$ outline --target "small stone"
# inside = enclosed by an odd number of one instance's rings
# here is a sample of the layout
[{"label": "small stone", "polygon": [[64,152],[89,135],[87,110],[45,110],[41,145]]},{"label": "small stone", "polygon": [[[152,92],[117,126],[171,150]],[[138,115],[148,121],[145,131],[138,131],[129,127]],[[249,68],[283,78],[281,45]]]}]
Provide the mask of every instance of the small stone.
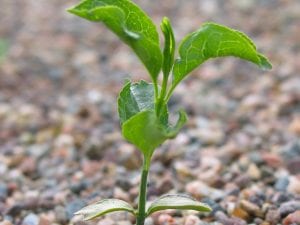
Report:
[{"label": "small stone", "polygon": [[197,216],[193,215],[189,215],[185,220],[184,225],[199,225],[201,221],[200,220]]},{"label": "small stone", "polygon": [[2,183],[0,183],[0,201],[3,200],[5,200],[8,194],[8,188],[6,184]]},{"label": "small stone", "polygon": [[173,180],[171,176],[171,174],[166,173],[165,176],[160,179],[159,180],[157,186],[158,191],[160,195],[168,192],[172,189],[174,188]]},{"label": "small stone", "polygon": [[265,217],[266,221],[271,222],[273,224],[277,224],[279,221],[281,217],[280,218],[280,213],[277,211],[279,210],[271,209],[269,210],[268,211]]},{"label": "small stone", "polygon": [[67,213],[65,207],[59,205],[57,206],[56,206],[54,210],[56,219],[56,222],[63,224],[67,223],[68,222],[68,218]]},{"label": "small stone", "polygon": [[292,213],[298,210],[300,210],[300,201],[292,200],[293,201],[286,202],[280,205],[279,212],[281,216],[282,217],[286,217],[287,215]]},{"label": "small stone", "polygon": [[83,208],[86,204],[85,202],[79,199],[76,199],[72,201],[68,203],[67,202],[66,208],[67,218],[70,220],[74,215],[74,213]]},{"label": "small stone", "polygon": [[130,201],[130,197],[128,193],[128,192],[123,191],[121,188],[117,187],[115,187],[114,190],[114,198],[123,200],[128,202]]},{"label": "small stone", "polygon": [[246,211],[241,208],[236,207],[236,209],[235,207],[231,214],[233,216],[244,220],[248,220],[249,216],[249,215]]},{"label": "small stone", "polygon": [[141,161],[140,156],[133,146],[128,144],[123,144],[118,151],[118,157],[120,165],[123,165],[126,169],[130,170],[134,170],[139,168],[141,163],[140,163]]},{"label": "small stone", "polygon": [[145,225],[154,225],[154,221],[153,221],[152,217],[147,217],[145,220]]},{"label": "small stone", "polygon": [[286,191],[287,188],[289,183],[289,178],[287,177],[281,177],[279,178],[278,178],[275,184],[275,186],[274,186],[277,191],[282,191],[282,192]]},{"label": "small stone", "polygon": [[237,176],[234,181],[236,185],[238,185],[241,189],[245,188],[250,184],[251,180],[248,174],[242,174],[238,176]]},{"label": "small stone", "polygon": [[279,155],[272,153],[264,153],[262,156],[262,158],[266,164],[270,166],[271,167],[275,168],[279,168],[282,164],[282,160]]},{"label": "small stone", "polygon": [[287,190],[289,193],[298,194],[300,194],[300,179],[299,179],[296,177],[290,177],[289,182],[289,184]]},{"label": "small stone", "polygon": [[174,218],[171,216],[167,214],[163,214],[159,215],[158,219],[158,223],[161,225],[173,225],[175,222]]},{"label": "small stone", "polygon": [[13,225],[10,221],[6,220],[5,220],[1,222],[0,221],[0,225]]},{"label": "small stone", "polygon": [[263,213],[260,209],[260,207],[246,200],[242,200],[240,203],[240,206],[246,211],[250,214],[260,217],[263,217]]},{"label": "small stone", "polygon": [[251,178],[255,180],[257,180],[261,178],[261,173],[258,167],[254,164],[250,164],[249,168],[248,169],[247,173],[249,176]]},{"label": "small stone", "polygon": [[300,210],[297,211],[288,215],[283,221],[283,225],[289,225],[300,224]]},{"label": "small stone", "polygon": [[38,225],[39,223],[39,217],[35,214],[31,214],[33,213],[29,214],[23,219],[22,224],[23,225]]},{"label": "small stone", "polygon": [[243,220],[239,218],[228,218],[225,214],[224,212],[219,211],[217,212],[216,212],[215,216],[218,222],[219,222],[223,225],[247,225],[247,223]]},{"label": "small stone", "polygon": [[293,120],[289,126],[289,131],[299,136],[300,136],[300,117],[298,117],[294,119]]},{"label": "small stone", "polygon": [[205,197],[209,197],[208,196],[214,200],[221,199],[225,194],[223,191],[210,187],[203,182],[199,181],[192,181],[186,185],[186,191],[192,195],[197,198]]},{"label": "small stone", "polygon": [[88,183],[84,180],[83,181],[76,183],[74,183],[70,185],[70,189],[73,193],[77,194],[81,194],[79,193],[84,190],[88,187]]},{"label": "small stone", "polygon": [[112,219],[108,218],[105,218],[101,220],[96,224],[99,225],[116,225],[116,224]]},{"label": "small stone", "polygon": [[260,225],[270,225],[272,224],[266,221],[262,221],[264,222],[260,223]]},{"label": "small stone", "polygon": [[20,169],[23,173],[23,174],[27,175],[31,175],[37,171],[37,164],[36,159],[32,157],[27,157],[29,158],[25,158],[25,160],[21,163],[20,168]]},{"label": "small stone", "polygon": [[295,157],[297,158],[294,158],[288,161],[286,166],[290,173],[295,175],[300,174],[300,157]]},{"label": "small stone", "polygon": [[39,221],[38,225],[50,225],[51,223],[49,218],[45,216],[41,216],[39,220]]}]

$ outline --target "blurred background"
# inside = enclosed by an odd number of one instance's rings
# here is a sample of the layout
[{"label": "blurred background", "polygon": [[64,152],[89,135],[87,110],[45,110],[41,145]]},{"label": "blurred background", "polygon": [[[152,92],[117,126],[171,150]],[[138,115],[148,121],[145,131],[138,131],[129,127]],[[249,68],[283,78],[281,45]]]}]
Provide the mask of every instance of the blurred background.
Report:
[{"label": "blurred background", "polygon": [[[136,204],[141,160],[138,150],[121,138],[116,104],[117,96],[126,79],[134,80],[149,79],[146,71],[128,47],[123,44],[101,24],[92,23],[68,14],[65,9],[79,2],[75,0],[64,1],[56,0],[0,0],[0,221],[1,225],[19,224],[25,225],[72,224],[114,224],[131,225],[135,220],[125,213],[113,214],[94,222],[84,223],[77,217],[73,217],[73,213],[87,204],[103,198],[114,197]],[[177,138],[164,145],[156,152],[151,169],[148,200],[152,200],[164,193],[184,192],[211,205],[214,210],[208,215],[171,211],[160,213],[147,220],[147,224],[226,224],[300,224],[300,23],[300,0],[157,0],[147,1],[135,0],[158,24],[164,15],[171,19],[178,42],[188,33],[194,31],[205,21],[214,21],[245,32],[254,40],[259,50],[269,58],[273,65],[272,71],[262,71],[252,64],[233,58],[212,60],[193,72],[178,88],[169,105],[172,113],[181,108],[187,109],[189,121]]]}]

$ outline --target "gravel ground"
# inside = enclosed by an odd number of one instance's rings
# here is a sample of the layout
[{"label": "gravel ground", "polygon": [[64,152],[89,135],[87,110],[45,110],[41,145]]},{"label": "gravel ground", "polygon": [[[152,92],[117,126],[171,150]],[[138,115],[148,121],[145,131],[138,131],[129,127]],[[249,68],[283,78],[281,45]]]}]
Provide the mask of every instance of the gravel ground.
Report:
[{"label": "gravel ground", "polygon": [[[96,221],[85,223],[78,217],[73,217],[73,213],[87,204],[103,198],[114,197],[136,204],[138,191],[140,159],[139,152],[121,138],[116,106],[116,97],[126,78],[134,80],[148,79],[146,72],[137,59],[117,38],[101,25],[90,23],[65,13],[65,9],[79,1],[41,0],[0,0],[0,217],[0,225],[49,225],[68,224],[127,225],[134,224],[134,219],[126,213],[114,213]],[[165,14],[172,19],[178,41],[205,21],[214,21],[242,30],[253,38],[261,51],[269,57],[274,67],[271,72],[263,72],[253,65],[231,58],[208,62],[180,85],[171,102],[170,109],[174,112],[182,106],[189,113],[189,122],[178,137],[159,148],[155,154],[151,169],[148,199],[152,200],[164,193],[188,193],[197,199],[207,203],[213,208],[212,213],[204,215],[193,212],[163,211],[146,220],[148,225],[243,225],[247,224],[270,225],[300,225],[300,19],[300,0],[186,0],[144,1],[138,0],[139,4],[152,16],[157,24]]]}]

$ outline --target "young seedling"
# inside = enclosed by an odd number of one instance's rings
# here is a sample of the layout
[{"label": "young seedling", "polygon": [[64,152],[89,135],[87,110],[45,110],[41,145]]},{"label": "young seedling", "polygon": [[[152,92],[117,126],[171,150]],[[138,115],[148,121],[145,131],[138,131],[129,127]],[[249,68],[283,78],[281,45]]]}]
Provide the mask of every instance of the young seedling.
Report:
[{"label": "young seedling", "polygon": [[[136,146],[141,152],[143,156],[143,162],[139,195],[138,208],[134,209],[129,203],[116,199],[106,199],[86,207],[76,213],[83,216],[87,221],[114,211],[126,211],[136,216],[136,225],[143,225],[146,217],[157,211],[168,209],[174,209],[195,210],[207,213],[211,210],[209,206],[184,195],[166,195],[159,198],[146,209],[147,178],[151,159],[155,149],[167,140],[175,137],[187,121],[187,117],[185,111],[180,111],[177,123],[173,126],[168,121],[168,102],[178,84],[194,69],[209,59],[218,57],[233,56],[249,61],[264,69],[271,69],[271,65],[265,57],[257,51],[256,47],[249,37],[239,31],[214,23],[205,23],[196,31],[188,35],[181,41],[178,57],[175,61],[175,40],[172,27],[168,18],[162,18],[161,29],[164,36],[164,47],[161,52],[158,33],[154,24],[144,11],[130,0],[85,0],[67,11],[93,22],[102,22],[133,50],[149,72],[152,82],[141,81],[137,83],[128,82],[120,93],[118,101],[118,108],[123,137]],[[160,86],[158,77],[162,70],[162,82]]]}]

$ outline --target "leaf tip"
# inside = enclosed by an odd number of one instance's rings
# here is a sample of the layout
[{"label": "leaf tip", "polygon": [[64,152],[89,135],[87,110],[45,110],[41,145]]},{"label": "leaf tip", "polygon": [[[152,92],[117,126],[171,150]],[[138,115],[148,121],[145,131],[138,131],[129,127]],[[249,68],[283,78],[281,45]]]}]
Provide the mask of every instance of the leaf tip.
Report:
[{"label": "leaf tip", "polygon": [[261,55],[259,55],[260,62],[260,66],[259,64],[260,68],[262,68],[264,70],[270,70],[272,69],[272,65],[265,56]]},{"label": "leaf tip", "polygon": [[72,14],[78,15],[76,14],[78,14],[78,10],[76,10],[76,7],[69,7],[71,8],[67,8],[66,11]]}]

